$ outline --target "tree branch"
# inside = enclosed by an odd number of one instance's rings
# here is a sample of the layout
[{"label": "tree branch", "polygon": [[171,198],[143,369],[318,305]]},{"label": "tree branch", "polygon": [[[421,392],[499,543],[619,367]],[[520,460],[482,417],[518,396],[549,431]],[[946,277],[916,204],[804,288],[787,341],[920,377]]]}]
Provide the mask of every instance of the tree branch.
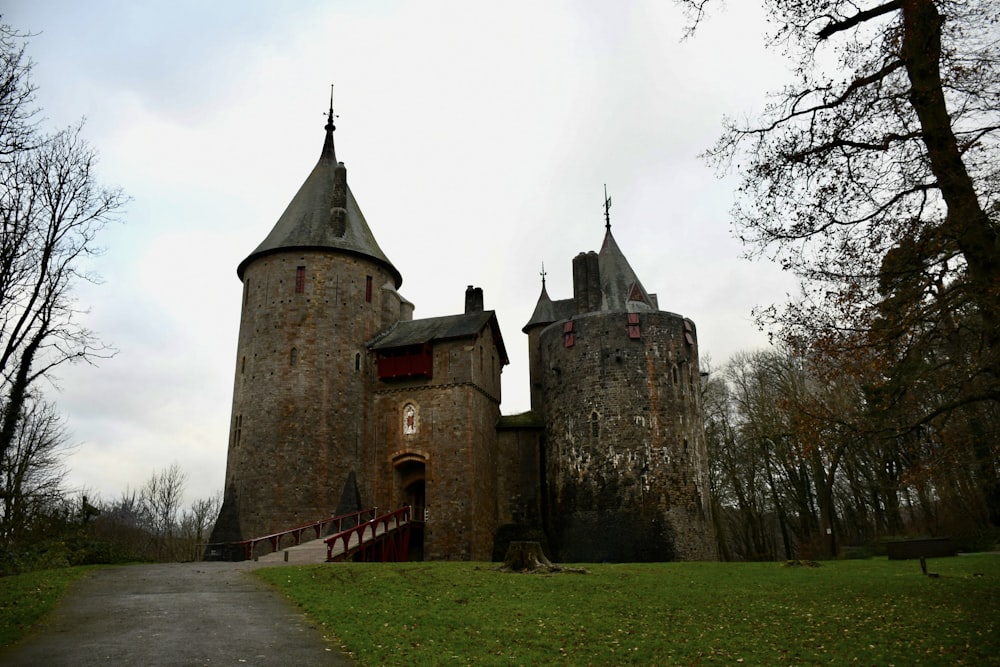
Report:
[{"label": "tree branch", "polygon": [[800,151],[784,154],[785,158],[793,162],[800,162],[809,156],[830,151],[839,148],[849,147],[877,151],[888,151],[892,142],[909,140],[921,137],[921,132],[911,132],[906,134],[888,133],[880,143],[863,142],[840,138]]},{"label": "tree branch", "polygon": [[905,64],[902,60],[897,59],[890,62],[874,73],[853,80],[841,94],[831,101],[813,105],[802,109],[798,109],[798,104],[814,93],[829,92],[821,88],[802,91],[791,98],[791,105],[789,110],[766,126],[752,129],[741,129],[737,127],[730,126],[731,130],[741,135],[761,135],[768,134],[784,123],[793,119],[825,110],[833,109],[844,103],[857,90],[880,81],[896,70],[904,68]]},{"label": "tree branch", "polygon": [[894,0],[878,7],[860,12],[851,17],[838,21],[833,21],[821,30],[817,35],[820,40],[824,40],[837,33],[848,30],[861,23],[902,8],[902,0]]}]

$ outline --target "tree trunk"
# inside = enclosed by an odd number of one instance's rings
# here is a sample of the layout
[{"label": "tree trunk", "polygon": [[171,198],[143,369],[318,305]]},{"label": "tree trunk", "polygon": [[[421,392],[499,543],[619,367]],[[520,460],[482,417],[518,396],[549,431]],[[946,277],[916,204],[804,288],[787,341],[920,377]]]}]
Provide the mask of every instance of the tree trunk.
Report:
[{"label": "tree trunk", "polygon": [[525,541],[516,541],[510,543],[504,559],[504,569],[515,571],[530,571],[553,568],[552,564],[544,554],[539,542]]},{"label": "tree trunk", "polygon": [[911,85],[910,102],[919,119],[930,166],[948,210],[945,225],[946,230],[956,241],[967,263],[968,271],[983,320],[988,370],[995,381],[997,370],[996,352],[1000,346],[1000,297],[996,284],[1000,276],[1000,259],[997,252],[997,233],[989,217],[980,205],[976,189],[963,161],[946,103],[940,69],[942,17],[931,0],[909,0],[903,3],[903,33],[902,54]]}]

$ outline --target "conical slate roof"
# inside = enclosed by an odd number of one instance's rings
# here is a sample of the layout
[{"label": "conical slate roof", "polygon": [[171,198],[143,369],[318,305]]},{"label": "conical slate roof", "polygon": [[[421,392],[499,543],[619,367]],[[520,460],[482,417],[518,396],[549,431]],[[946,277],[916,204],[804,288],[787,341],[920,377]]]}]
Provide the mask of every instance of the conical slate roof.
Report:
[{"label": "conical slate roof", "polygon": [[655,302],[646,291],[617,244],[608,225],[603,244],[598,256],[602,298],[601,310],[616,312],[632,312],[648,310],[656,310]]},{"label": "conical slate roof", "polygon": [[557,321],[554,305],[548,294],[543,280],[541,293],[539,297],[534,310],[527,324],[523,327],[522,331],[526,333],[528,329],[538,325],[545,325]]},{"label": "conical slate roof", "polygon": [[[246,267],[257,258],[282,251],[323,249],[363,256],[382,264],[392,275],[397,289],[402,283],[401,275],[379,247],[352,192],[346,184],[346,168],[336,160],[333,139],[333,115],[331,110],[321,157],[266,238],[236,269],[242,281]],[[342,208],[335,206],[336,182],[339,176],[346,192]],[[343,221],[334,220],[339,210],[345,216]]]},{"label": "conical slate roof", "polygon": [[574,299],[551,300],[543,283],[542,290],[531,317],[523,327],[522,332],[527,333],[534,327],[547,325],[557,321],[571,318],[576,312]]}]

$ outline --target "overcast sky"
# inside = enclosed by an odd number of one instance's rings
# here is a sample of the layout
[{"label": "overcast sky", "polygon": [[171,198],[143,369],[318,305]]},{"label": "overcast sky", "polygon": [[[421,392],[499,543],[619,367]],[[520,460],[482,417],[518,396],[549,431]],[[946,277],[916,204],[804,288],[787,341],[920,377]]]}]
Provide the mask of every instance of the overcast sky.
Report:
[{"label": "overcast sky", "polygon": [[736,180],[719,177],[697,157],[717,138],[723,117],[753,114],[787,75],[781,60],[762,51],[764,25],[756,3],[732,2],[683,42],[683,17],[668,0],[471,3],[464,1],[173,2],[5,0],[2,21],[34,34],[28,48],[47,124],[56,129],[86,117],[85,136],[100,151],[100,181],[122,187],[132,198],[120,222],[99,239],[108,252],[94,264],[105,284],[78,290],[79,300],[91,310],[86,323],[120,351],[111,361],[59,370],[57,401],[77,448],[68,459],[70,485],[110,499],[176,461],[187,474],[189,499],[211,496],[223,486],[241,293],[235,267],[265,237],[320,156],[330,84],[334,84],[337,157],[347,164],[349,182],[380,246],[403,276],[402,294],[416,305],[416,318],[461,313],[467,284],[484,288],[486,308],[496,310],[512,364],[503,371],[503,413],[529,409],[525,325],[539,294],[542,263],[552,299],[572,297],[571,260],[579,252],[599,249],[604,234],[603,195],[607,183],[614,237],[649,292],[658,292],[660,307],[695,320],[702,357],[720,366],[736,351],[763,348],[767,340],[750,319],[753,306],[782,300],[793,284],[770,263],[746,261],[729,225]]}]

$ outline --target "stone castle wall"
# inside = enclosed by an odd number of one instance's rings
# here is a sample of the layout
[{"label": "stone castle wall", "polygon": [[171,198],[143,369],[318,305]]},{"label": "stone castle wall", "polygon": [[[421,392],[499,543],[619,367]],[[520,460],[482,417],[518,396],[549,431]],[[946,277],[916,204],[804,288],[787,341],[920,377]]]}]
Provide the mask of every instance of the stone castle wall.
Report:
[{"label": "stone castle wall", "polygon": [[385,319],[397,305],[381,303],[392,295],[379,288],[393,278],[382,265],[359,256],[319,251],[288,251],[255,259],[246,267],[235,379],[225,497],[213,541],[239,539],[266,534],[327,516],[338,509],[350,473],[354,471],[362,500],[369,502],[373,492],[369,450],[371,431],[366,406],[371,404],[372,363],[364,344],[387,326]]},{"label": "stone castle wall", "polygon": [[660,311],[639,313],[638,338],[630,338],[626,313],[599,312],[573,317],[571,333],[561,321],[542,330],[539,340],[539,364],[536,381],[540,382],[546,426],[545,449],[550,538],[556,558],[563,561],[643,561],[715,559],[715,543],[709,513],[707,469],[701,412],[696,334],[692,323],[675,314]]},{"label": "stone castle wall", "polygon": [[[437,343],[434,347],[433,377],[377,382],[373,412],[377,423],[378,496],[380,505],[395,506],[408,501],[405,487],[413,482],[413,476],[422,474],[425,481],[424,557],[433,560],[490,560],[496,521],[496,424],[499,417],[499,361],[488,330],[476,339]],[[407,426],[407,414],[413,415],[413,422]]]}]

